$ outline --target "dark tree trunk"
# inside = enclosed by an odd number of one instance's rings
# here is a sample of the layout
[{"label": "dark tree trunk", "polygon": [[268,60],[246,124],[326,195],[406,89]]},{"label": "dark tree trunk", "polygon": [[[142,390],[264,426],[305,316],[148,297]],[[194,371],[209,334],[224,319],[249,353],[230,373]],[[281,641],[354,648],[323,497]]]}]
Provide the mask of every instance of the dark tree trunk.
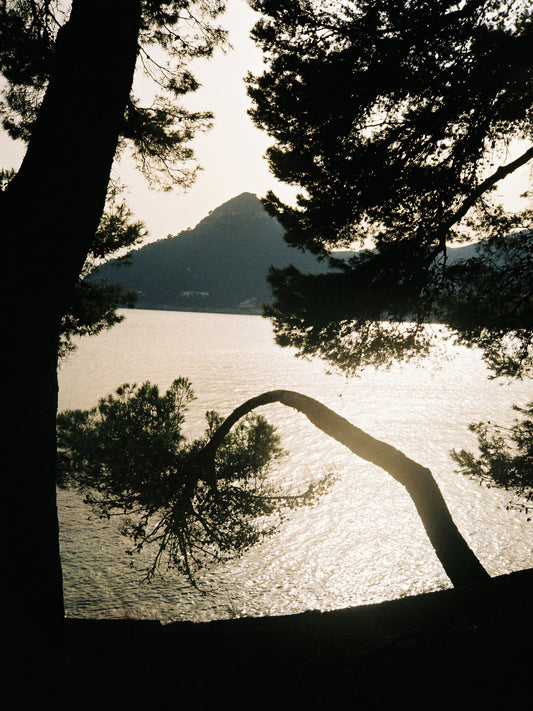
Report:
[{"label": "dark tree trunk", "polygon": [[51,645],[64,617],[55,492],[55,418],[57,406],[57,348],[60,319],[70,304],[72,293],[100,219],[125,108],[130,92],[136,59],[141,10],[139,0],[74,0],[69,21],[60,31],[56,46],[55,65],[22,166],[2,197],[0,219],[5,259],[4,266],[9,332],[7,343],[8,414],[6,447],[16,452],[6,475],[4,509],[9,514],[8,571],[11,608],[19,628],[20,655],[34,660]]},{"label": "dark tree trunk", "polygon": [[316,400],[293,391],[279,390],[264,393],[242,404],[224,421],[206,446],[205,451],[208,462],[209,475],[212,485],[216,486],[214,471],[214,458],[218,447],[231,428],[238,420],[257,407],[274,402],[278,402],[293,408],[304,414],[315,426],[345,446],[360,457],[375,464],[386,471],[407,490],[416,508],[436,554],[454,586],[462,586],[488,579],[488,575],[458,530],[435,480],[429,470],[405,456],[402,452],[389,445],[370,436]]}]

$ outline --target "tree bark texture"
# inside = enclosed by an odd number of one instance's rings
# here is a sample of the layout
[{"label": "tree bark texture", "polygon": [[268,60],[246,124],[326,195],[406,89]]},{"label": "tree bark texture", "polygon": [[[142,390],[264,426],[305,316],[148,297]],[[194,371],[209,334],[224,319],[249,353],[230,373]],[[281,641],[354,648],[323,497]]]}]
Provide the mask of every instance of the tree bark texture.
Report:
[{"label": "tree bark texture", "polygon": [[120,129],[133,80],[141,15],[140,0],[74,0],[69,20],[58,33],[54,66],[22,166],[1,197],[0,222],[4,252],[4,285],[9,334],[6,344],[9,417],[4,433],[7,448],[16,453],[4,486],[5,506],[9,519],[9,568],[12,609],[21,631],[18,636],[24,654],[38,658],[61,626],[64,614],[55,488],[56,451],[55,420],[57,409],[57,349],[60,319],[70,305],[73,290],[90,247],[102,213]]},{"label": "tree bark texture", "polygon": [[301,412],[318,428],[342,444],[359,457],[376,465],[387,472],[406,489],[414,504],[437,556],[454,586],[463,586],[486,580],[489,576],[456,527],[440,490],[430,470],[413,461],[392,446],[372,437],[315,399],[293,391],[277,390],[264,393],[247,401],[234,410],[215,433],[205,448],[210,482],[216,487],[214,463],[216,452],[223,439],[236,422],[255,408],[274,402],[278,402]]}]

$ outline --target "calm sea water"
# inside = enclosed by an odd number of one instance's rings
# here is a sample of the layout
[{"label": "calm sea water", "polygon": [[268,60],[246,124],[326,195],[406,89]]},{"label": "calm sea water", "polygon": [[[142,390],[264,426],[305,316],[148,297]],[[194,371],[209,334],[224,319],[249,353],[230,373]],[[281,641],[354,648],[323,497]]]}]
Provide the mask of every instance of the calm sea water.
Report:
[{"label": "calm sea water", "polygon": [[[490,381],[477,353],[463,349],[449,349],[447,356],[418,366],[412,364],[379,372],[371,370],[354,379],[326,373],[323,363],[296,359],[291,351],[275,346],[269,322],[256,316],[129,310],[123,323],[100,336],[80,340],[78,349],[60,368],[60,409],[89,407],[123,383],[155,382],[164,388],[180,375],[190,378],[198,399],[192,405],[185,430],[192,437],[202,432],[204,411],[213,408],[226,415],[244,400],[269,389],[286,388],[315,397],[378,439],[385,440],[433,471],[458,527],[490,574],[501,574],[533,566],[533,525],[515,510],[507,510],[508,496],[503,492],[485,488],[455,473],[449,449],[475,446],[475,438],[466,428],[471,421],[490,420],[503,424],[513,421],[512,403],[523,405],[533,398],[531,383]],[[245,615],[280,615],[312,609],[326,610],[376,602],[450,586],[407,495],[387,474],[356,457],[317,430],[303,416],[276,403],[260,409],[278,428],[289,455],[280,465],[277,474],[296,488],[333,467],[341,476],[330,492],[313,508],[294,512],[278,533],[236,561],[209,571],[200,580],[200,592],[175,573],[143,584],[141,570],[130,566],[126,540],[118,534],[115,523],[101,521],[71,492],[58,493],[66,610],[70,617],[127,617],[201,621]]]}]

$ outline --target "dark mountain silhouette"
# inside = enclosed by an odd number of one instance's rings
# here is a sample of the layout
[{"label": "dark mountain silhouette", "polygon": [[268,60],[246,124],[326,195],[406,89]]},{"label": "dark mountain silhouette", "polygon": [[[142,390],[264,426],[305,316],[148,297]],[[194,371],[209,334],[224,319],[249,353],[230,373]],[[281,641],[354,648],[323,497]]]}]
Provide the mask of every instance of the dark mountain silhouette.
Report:
[{"label": "dark mountain silhouette", "polygon": [[[124,266],[113,260],[97,269],[90,278],[122,285],[125,290],[137,292],[139,308],[241,313],[260,313],[262,304],[271,300],[271,290],[266,278],[271,265],[280,268],[291,264],[304,273],[320,273],[329,270],[327,261],[320,262],[312,255],[289,246],[283,239],[284,231],[278,221],[267,213],[256,195],[245,192],[215,209],[194,228],[147,245],[133,252],[130,266]],[[475,244],[448,250],[449,263],[473,256]],[[337,255],[346,257],[354,253],[344,252]]]},{"label": "dark mountain silhouette", "polygon": [[260,313],[261,304],[270,300],[271,292],[267,280],[269,266],[283,267],[292,264],[302,271],[315,273],[327,270],[327,262],[319,262],[312,256],[288,246],[283,238],[284,231],[278,221],[267,213],[257,197],[250,193],[243,193],[215,209],[194,228],[147,245],[133,252],[131,266],[118,266],[114,260],[100,267],[92,277],[121,285],[127,290],[135,291],[138,296],[138,307],[144,308]]}]

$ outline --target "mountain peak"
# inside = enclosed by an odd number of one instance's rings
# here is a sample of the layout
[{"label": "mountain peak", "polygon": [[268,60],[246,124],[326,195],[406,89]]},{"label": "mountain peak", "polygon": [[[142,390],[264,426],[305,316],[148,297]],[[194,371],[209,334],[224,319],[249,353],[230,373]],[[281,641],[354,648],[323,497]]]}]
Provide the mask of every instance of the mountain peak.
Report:
[{"label": "mountain peak", "polygon": [[264,217],[266,213],[259,198],[254,194],[250,192],[244,192],[239,195],[229,200],[218,207],[211,211],[206,219],[212,218],[214,216],[218,217],[225,216],[232,216],[234,215]]},{"label": "mountain peak", "polygon": [[245,192],[218,206],[194,228],[143,247],[135,251],[128,269],[121,269],[111,262],[97,269],[98,277],[120,285],[127,291],[137,291],[139,307],[185,310],[222,311],[237,313],[259,313],[263,302],[270,301],[272,294],[267,278],[270,266],[281,268],[292,264],[304,272],[323,272],[325,265],[317,262],[312,255],[305,254],[287,245],[283,238],[283,229],[278,221],[267,213],[258,197],[250,192]]}]

